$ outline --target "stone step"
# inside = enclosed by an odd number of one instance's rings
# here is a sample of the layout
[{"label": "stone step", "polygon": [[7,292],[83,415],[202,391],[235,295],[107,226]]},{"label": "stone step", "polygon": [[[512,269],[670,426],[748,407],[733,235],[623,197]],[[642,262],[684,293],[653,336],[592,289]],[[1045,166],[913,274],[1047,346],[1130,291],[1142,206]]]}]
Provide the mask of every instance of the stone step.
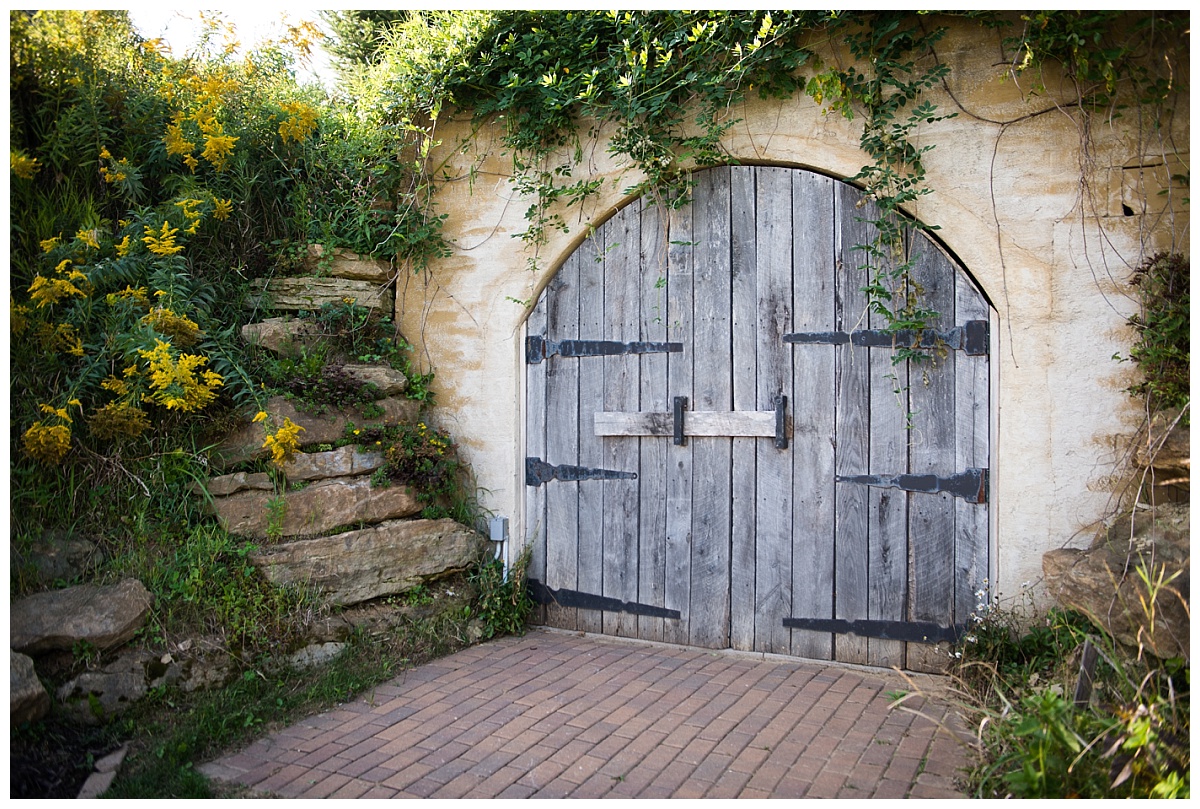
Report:
[{"label": "stone step", "polygon": [[330,604],[349,605],[388,595],[401,593],[427,581],[466,569],[479,558],[486,544],[484,537],[477,532],[450,519],[390,520],[370,527],[321,538],[307,539],[278,544],[252,552],[248,558],[276,586],[299,584],[315,587]]}]

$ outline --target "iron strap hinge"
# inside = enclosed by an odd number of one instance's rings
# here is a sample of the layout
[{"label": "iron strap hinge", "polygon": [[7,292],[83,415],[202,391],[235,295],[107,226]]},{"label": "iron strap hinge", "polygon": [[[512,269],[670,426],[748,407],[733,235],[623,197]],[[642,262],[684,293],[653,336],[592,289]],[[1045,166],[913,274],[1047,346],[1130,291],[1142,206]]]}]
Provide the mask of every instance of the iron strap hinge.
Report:
[{"label": "iron strap hinge", "polygon": [[969,503],[982,504],[987,503],[988,469],[972,468],[949,477],[941,477],[931,474],[902,474],[893,476],[873,475],[836,476],[836,482],[856,483],[876,487],[895,488],[910,492],[927,493],[935,494],[944,492],[963,499]]},{"label": "iron strap hinge", "polygon": [[944,626],[933,622],[876,620],[862,619],[856,620],[788,617],[782,620],[783,626],[787,628],[839,634],[853,634],[861,637],[919,643],[957,642],[966,631],[966,627]]},{"label": "iron strap hinge", "polygon": [[944,332],[928,329],[917,332],[913,330],[890,331],[882,329],[863,330],[852,332],[805,332],[784,334],[782,338],[785,343],[800,344],[826,344],[843,345],[849,343],[857,346],[877,347],[909,346],[914,348],[933,349],[941,347],[961,351],[970,356],[985,356],[989,354],[989,326],[987,320],[973,320]]},{"label": "iron strap hinge", "polygon": [[547,463],[536,457],[527,457],[525,465],[526,486],[537,486],[556,480],[567,482],[589,480],[617,480],[621,479],[634,480],[638,478],[637,472],[622,471],[567,465],[554,465]]},{"label": "iron strap hinge", "polygon": [[526,337],[526,364],[537,364],[552,356],[573,357],[611,356],[630,354],[665,353],[678,353],[684,350],[681,342],[626,342],[599,340],[575,340],[549,341],[543,336],[531,336]]},{"label": "iron strap hinge", "polygon": [[534,579],[528,579],[529,594],[535,603],[543,605],[557,604],[563,607],[571,607],[616,612],[623,612],[643,616],[676,619],[681,617],[680,611],[665,608],[567,589],[553,589]]}]

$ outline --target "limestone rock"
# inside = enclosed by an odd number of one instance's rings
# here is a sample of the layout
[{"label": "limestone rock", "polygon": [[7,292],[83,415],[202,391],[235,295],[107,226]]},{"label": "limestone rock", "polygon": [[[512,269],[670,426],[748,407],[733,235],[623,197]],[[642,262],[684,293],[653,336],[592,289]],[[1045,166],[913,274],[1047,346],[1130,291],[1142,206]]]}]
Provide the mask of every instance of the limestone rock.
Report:
[{"label": "limestone rock", "polygon": [[[1190,551],[1189,508],[1183,504],[1168,504],[1151,511],[1138,513],[1131,524],[1128,514],[1107,530],[1099,533],[1089,550],[1059,549],[1043,555],[1043,567],[1048,592],[1064,607],[1082,612],[1124,644],[1131,647],[1140,645],[1159,658],[1190,657]],[[1141,600],[1150,601],[1149,593],[1137,570],[1140,565],[1156,580],[1170,581],[1153,600],[1155,616],[1152,627]]]},{"label": "limestone rock", "polygon": [[372,527],[323,538],[303,540],[277,545],[251,553],[249,559],[276,585],[305,584],[317,587],[332,604],[348,605],[387,595],[403,592],[425,581],[468,567],[478,556],[485,541],[478,533],[450,519],[436,520],[393,520]]},{"label": "limestone rock", "polygon": [[372,487],[368,477],[352,479],[341,478],[315,482],[299,490],[289,490],[278,496],[271,492],[245,491],[221,498],[214,498],[213,505],[222,527],[231,533],[260,539],[268,537],[274,499],[281,496],[283,503],[279,534],[286,537],[318,534],[357,523],[376,523],[417,513],[423,508],[413,492],[404,486]]},{"label": "limestone rock", "polygon": [[290,665],[297,670],[307,669],[322,665],[338,656],[346,647],[347,643],[335,642],[327,642],[323,643],[317,643],[307,646],[288,657]]},{"label": "limestone rock", "polygon": [[296,354],[303,348],[310,348],[317,344],[324,335],[320,324],[312,320],[281,317],[275,317],[256,323],[247,324],[241,328],[242,339],[249,344],[256,345],[282,355],[289,356]]},{"label": "limestone rock", "polygon": [[215,477],[208,481],[207,488],[210,495],[214,497],[227,496],[243,490],[273,491],[275,485],[267,473],[252,473],[240,472],[233,474]]},{"label": "limestone rock", "polygon": [[27,563],[33,568],[39,581],[49,584],[55,581],[70,581],[81,576],[90,568],[100,561],[101,554],[96,545],[89,540],[58,531],[47,531],[40,540],[34,543],[26,558]]},{"label": "limestone rock", "polygon": [[36,721],[46,715],[50,709],[50,698],[35,671],[33,660],[27,656],[10,650],[10,725],[14,726],[24,722]]},{"label": "limestone rock", "polygon": [[393,396],[404,392],[408,386],[408,379],[403,373],[387,366],[360,364],[346,364],[341,367],[348,376],[360,384],[372,384],[385,396]]},{"label": "limestone rock", "polygon": [[364,452],[353,446],[345,446],[335,450],[312,453],[296,453],[293,461],[282,468],[288,481],[307,481],[331,478],[367,475],[382,467],[386,462],[382,454],[377,452]]},{"label": "limestone rock", "polygon": [[341,248],[335,248],[327,259],[323,260],[326,251],[322,244],[310,244],[307,249],[308,255],[305,263],[307,270],[330,274],[338,278],[369,281],[379,284],[384,284],[391,280],[395,272],[388,262],[363,256]]},{"label": "limestone rock", "polygon": [[53,650],[71,650],[77,643],[84,642],[101,651],[119,646],[131,639],[147,618],[153,597],[137,579],[127,579],[111,586],[85,585],[35,594],[13,603],[10,615],[10,639],[12,648],[27,654],[33,654]]},{"label": "limestone rock", "polygon": [[96,671],[87,671],[60,687],[56,694],[67,714],[76,720],[85,724],[98,724],[127,709],[145,696],[151,684],[148,680],[147,664],[156,658],[147,651],[121,656],[115,661]]},{"label": "limestone rock", "polygon": [[[292,401],[280,396],[269,399],[265,408],[272,424],[280,425],[286,417],[305,430],[298,435],[302,445],[331,443],[343,437],[348,424],[353,423],[362,426],[393,425],[415,421],[420,411],[420,403],[414,400],[390,397],[375,401],[374,405],[383,410],[383,416],[367,418],[354,408],[332,409],[325,413],[315,414],[300,411]],[[266,433],[264,423],[251,423],[252,413],[246,415],[246,422],[243,427],[230,435],[214,449],[212,458],[213,464],[226,466],[265,457],[269,454],[262,446]]]},{"label": "limestone rock", "polygon": [[253,309],[268,309],[298,311],[315,311],[325,304],[350,302],[360,306],[378,310],[389,316],[394,312],[394,289],[389,285],[385,286],[369,281],[338,278],[306,276],[251,280],[250,293],[247,299],[247,306]]}]

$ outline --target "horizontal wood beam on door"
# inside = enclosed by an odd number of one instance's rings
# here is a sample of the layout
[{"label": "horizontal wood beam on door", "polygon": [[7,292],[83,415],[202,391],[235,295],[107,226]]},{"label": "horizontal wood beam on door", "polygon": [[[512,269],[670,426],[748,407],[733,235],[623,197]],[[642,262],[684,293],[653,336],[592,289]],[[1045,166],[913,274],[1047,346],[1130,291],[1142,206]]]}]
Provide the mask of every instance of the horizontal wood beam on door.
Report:
[{"label": "horizontal wood beam on door", "polygon": [[[776,411],[688,411],[683,433],[690,437],[761,437],[774,438],[776,434]],[[674,420],[672,412],[595,412],[594,417],[594,434],[598,436],[651,436],[672,437],[674,427]]]}]

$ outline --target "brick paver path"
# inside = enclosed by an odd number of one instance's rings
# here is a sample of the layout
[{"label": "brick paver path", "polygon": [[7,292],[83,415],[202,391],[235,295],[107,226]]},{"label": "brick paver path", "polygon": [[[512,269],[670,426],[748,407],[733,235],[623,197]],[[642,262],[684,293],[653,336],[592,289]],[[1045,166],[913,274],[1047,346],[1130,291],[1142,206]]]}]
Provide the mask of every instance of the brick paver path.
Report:
[{"label": "brick paver path", "polygon": [[[207,776],[285,798],[428,797],[441,798],[746,797],[913,798],[962,797],[954,783],[969,757],[955,713],[930,699],[912,703],[925,715],[889,708],[888,692],[910,688],[899,675],[761,655],[708,651],[539,629],[474,647],[416,668],[329,713],[314,716],[200,768]],[[939,678],[917,677],[925,685],[936,685]]]}]

